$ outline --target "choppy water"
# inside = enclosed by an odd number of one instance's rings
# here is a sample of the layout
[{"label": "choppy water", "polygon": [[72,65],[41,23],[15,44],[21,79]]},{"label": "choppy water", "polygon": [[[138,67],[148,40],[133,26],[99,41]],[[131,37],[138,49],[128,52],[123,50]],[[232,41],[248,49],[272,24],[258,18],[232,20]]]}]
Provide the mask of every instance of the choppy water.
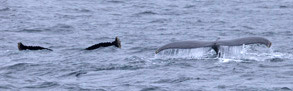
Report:
[{"label": "choppy water", "polygon": [[[205,90],[211,91],[220,90],[269,90],[273,91],[278,90],[293,90],[293,46],[291,45],[293,42],[293,0],[0,0],[0,7],[0,91],[13,90],[26,90],[30,91],[35,90],[64,90],[77,91],[81,90],[116,91],[182,91]],[[259,36],[267,38],[273,42],[273,46],[269,50],[263,46],[256,45],[233,47],[223,47],[222,53],[221,57],[216,57],[213,51],[207,48],[194,49],[190,50],[168,50],[156,55],[154,53],[157,48],[167,43],[184,40],[200,40],[213,41],[218,38],[225,39],[239,38],[248,36]],[[122,40],[122,48],[118,49],[113,47],[99,49],[91,51],[86,51],[82,49],[99,42],[113,41],[116,35]],[[53,49],[55,51],[17,51],[17,42],[22,42],[27,45],[37,45]]]}]

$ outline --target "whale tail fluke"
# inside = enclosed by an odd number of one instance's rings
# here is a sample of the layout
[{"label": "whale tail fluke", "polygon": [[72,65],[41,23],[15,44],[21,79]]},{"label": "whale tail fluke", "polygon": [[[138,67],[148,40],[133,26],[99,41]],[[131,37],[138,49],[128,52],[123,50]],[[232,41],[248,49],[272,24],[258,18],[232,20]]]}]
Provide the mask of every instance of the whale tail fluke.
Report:
[{"label": "whale tail fluke", "polygon": [[113,40],[113,43],[116,47],[121,48],[121,42],[119,38],[117,37],[116,37],[114,42]]},{"label": "whale tail fluke", "polygon": [[155,52],[156,54],[160,52],[161,51],[168,49],[186,49],[197,48],[208,47],[212,47],[213,50],[215,50],[216,54],[219,54],[219,50],[220,46],[237,46],[253,44],[262,44],[268,46],[266,47],[271,47],[272,43],[268,39],[260,37],[243,37],[245,38],[240,38],[228,40],[220,40],[220,38],[219,38],[215,41],[210,41],[212,42],[206,41],[187,41],[175,42],[167,44],[161,47]]}]

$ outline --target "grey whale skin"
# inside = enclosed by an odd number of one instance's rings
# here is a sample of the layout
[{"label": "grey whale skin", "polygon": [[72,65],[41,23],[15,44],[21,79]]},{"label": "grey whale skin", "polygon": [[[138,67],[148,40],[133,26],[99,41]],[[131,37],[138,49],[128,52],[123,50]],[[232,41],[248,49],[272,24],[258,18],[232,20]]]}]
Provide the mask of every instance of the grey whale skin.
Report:
[{"label": "grey whale skin", "polygon": [[240,46],[244,44],[246,45],[251,44],[263,44],[267,46],[268,47],[270,47],[272,44],[268,39],[260,37],[245,37],[243,38],[234,39],[228,40],[218,40],[210,42],[206,41],[183,41],[170,43],[163,46],[156,50],[156,54],[164,50],[169,49],[188,49],[197,48],[206,47],[210,47],[215,50],[218,55],[219,47],[220,46]]}]

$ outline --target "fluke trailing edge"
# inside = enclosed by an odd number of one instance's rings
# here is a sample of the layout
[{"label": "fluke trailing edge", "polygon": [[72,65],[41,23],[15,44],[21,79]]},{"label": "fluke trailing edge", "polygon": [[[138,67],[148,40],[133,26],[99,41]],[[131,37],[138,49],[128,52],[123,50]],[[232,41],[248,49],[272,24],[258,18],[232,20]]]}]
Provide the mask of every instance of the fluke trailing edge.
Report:
[{"label": "fluke trailing edge", "polygon": [[219,39],[215,41],[210,42],[204,41],[187,41],[175,42],[167,44],[163,46],[156,50],[156,54],[157,53],[166,49],[186,49],[197,48],[206,47],[210,47],[218,54],[220,45],[221,46],[240,46],[244,44],[246,45],[251,44],[263,44],[267,46],[268,47],[270,47],[272,44],[268,39],[260,37],[244,37],[246,38],[241,38],[229,40],[219,40]]},{"label": "fluke trailing edge", "polygon": [[18,48],[20,51],[23,50],[41,50],[45,49],[47,50],[54,51],[51,49],[38,46],[29,46],[23,45],[20,41],[18,44]]},{"label": "fluke trailing edge", "polygon": [[115,41],[111,42],[106,42],[93,45],[85,49],[86,50],[92,50],[102,47],[114,46],[113,45],[116,47],[121,48],[121,43],[118,37],[117,38],[116,36]]}]

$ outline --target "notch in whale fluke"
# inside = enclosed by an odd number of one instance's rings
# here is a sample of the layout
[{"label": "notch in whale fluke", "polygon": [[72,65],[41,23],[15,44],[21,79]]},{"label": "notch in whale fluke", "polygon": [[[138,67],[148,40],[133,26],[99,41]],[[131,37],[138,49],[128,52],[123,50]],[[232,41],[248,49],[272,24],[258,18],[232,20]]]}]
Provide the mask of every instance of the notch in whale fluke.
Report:
[{"label": "notch in whale fluke", "polygon": [[219,38],[215,41],[210,41],[212,42],[206,41],[187,41],[175,42],[167,44],[163,46],[156,50],[156,54],[160,52],[161,51],[168,49],[190,49],[195,48],[210,47],[215,50],[215,51],[218,55],[218,47],[221,46],[240,46],[244,44],[246,45],[253,44],[263,44],[267,46],[267,47],[271,47],[272,43],[268,39],[260,37],[245,37],[243,38],[234,39],[228,40],[220,40]]},{"label": "notch in whale fluke", "polygon": [[18,48],[20,51],[25,50],[41,50],[46,49],[44,50],[54,51],[51,49],[38,46],[29,46],[23,45],[20,41],[18,44]]}]

